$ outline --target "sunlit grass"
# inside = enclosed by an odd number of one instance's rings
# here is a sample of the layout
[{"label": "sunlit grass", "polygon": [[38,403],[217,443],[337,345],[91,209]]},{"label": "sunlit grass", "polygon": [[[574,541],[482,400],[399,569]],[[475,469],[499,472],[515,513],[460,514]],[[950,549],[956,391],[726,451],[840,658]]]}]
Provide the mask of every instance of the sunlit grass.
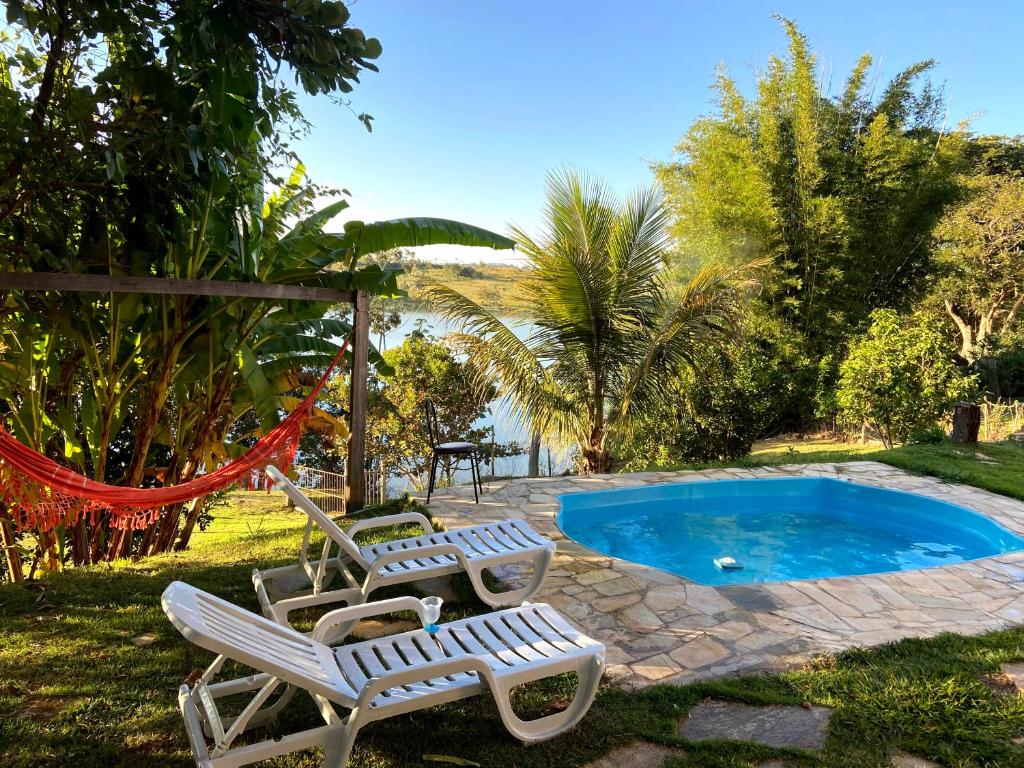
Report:
[{"label": "sunlit grass", "polygon": [[[680,748],[667,767],[752,766],[783,756],[787,765],[826,768],[882,768],[895,748],[907,750],[952,766],[1024,766],[1024,750],[1013,741],[1024,735],[1024,699],[985,684],[1002,662],[1024,659],[1024,628],[977,638],[950,635],[834,656],[785,675],[748,677],[686,687],[660,686],[638,694],[606,686],[582,726],[553,742],[525,748],[506,734],[489,699],[478,698],[371,724],[361,733],[352,765],[358,768],[437,767],[423,758],[428,754],[454,755],[491,768],[574,768],[638,738]],[[175,696],[176,687],[192,670],[210,662],[210,655],[191,646],[174,630],[159,607],[159,595],[170,580],[182,579],[253,610],[257,605],[248,575],[254,566],[267,567],[294,561],[305,520],[284,507],[281,496],[251,493],[234,495],[206,532],[197,533],[190,551],[60,574],[32,586],[0,585],[0,764],[5,768],[143,766],[191,766]],[[755,703],[815,703],[836,707],[825,749],[817,756],[736,743],[690,744],[675,737],[677,721],[706,695]],[[564,677],[528,690],[516,702],[521,711],[537,713],[569,694]],[[307,698],[298,696],[269,734],[318,725],[317,714]],[[985,446],[982,451],[1000,459],[1003,476],[1018,472],[1016,446]],[[446,606],[446,618],[484,610],[459,583],[460,600]],[[280,768],[320,765],[314,751],[272,763]],[[152,645],[137,647],[131,640],[147,634],[155,636]],[[937,447],[948,463],[948,447]]]}]

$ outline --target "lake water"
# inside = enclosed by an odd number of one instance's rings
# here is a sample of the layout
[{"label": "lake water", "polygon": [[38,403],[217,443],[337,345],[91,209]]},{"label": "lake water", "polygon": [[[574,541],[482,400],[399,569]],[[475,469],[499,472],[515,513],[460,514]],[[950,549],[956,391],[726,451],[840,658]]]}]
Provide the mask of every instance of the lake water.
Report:
[{"label": "lake water", "polygon": [[[498,398],[489,405],[489,413],[474,423],[474,427],[485,429],[494,428],[496,443],[518,442],[525,450],[529,447],[530,434],[519,422],[514,411],[506,398]],[[435,313],[420,311],[402,312],[402,324],[385,335],[381,351],[401,345],[409,334],[416,330],[438,337],[461,330],[459,324],[450,322]],[[528,455],[522,455],[496,459],[493,474],[497,476],[526,476],[528,468]],[[526,338],[531,330],[530,324],[513,317],[502,317],[501,320],[510,326],[519,338]],[[568,456],[552,451],[550,457],[552,472],[557,474],[566,469],[570,463]],[[389,484],[389,489],[394,493],[400,493],[407,489],[405,479],[394,479]],[[541,458],[541,474],[547,474],[549,453],[547,445],[542,445]],[[455,472],[455,483],[470,483],[470,475],[468,471]],[[375,335],[370,341],[381,348],[381,339]],[[487,466],[483,467],[484,474],[491,474],[491,468]]]}]

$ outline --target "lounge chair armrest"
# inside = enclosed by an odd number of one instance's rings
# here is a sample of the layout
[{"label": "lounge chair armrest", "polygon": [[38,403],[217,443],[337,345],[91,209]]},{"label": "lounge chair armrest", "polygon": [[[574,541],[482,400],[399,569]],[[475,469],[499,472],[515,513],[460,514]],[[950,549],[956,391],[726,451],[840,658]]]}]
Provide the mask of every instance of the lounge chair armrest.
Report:
[{"label": "lounge chair armrest", "polygon": [[434,529],[428,519],[419,512],[406,512],[367,519],[356,522],[345,531],[350,537],[354,537],[358,532],[387,526],[412,523],[420,525],[427,535],[434,533]]},{"label": "lounge chair armrest", "polygon": [[393,563],[411,560],[419,560],[431,557],[446,556],[455,556],[463,567],[467,567],[468,560],[464,551],[454,544],[446,543],[413,548],[414,549],[392,551],[375,558],[370,564],[370,569],[377,573],[383,567]]},{"label": "lounge chair armrest", "polygon": [[491,686],[494,679],[493,672],[484,658],[478,655],[467,654],[459,657],[428,663],[369,679],[359,695],[356,707],[361,708],[370,704],[375,697],[383,691],[397,686],[408,685],[460,673],[476,673]]},{"label": "lounge chair armrest", "polygon": [[338,624],[357,621],[361,619],[406,610],[415,611],[422,621],[424,620],[423,605],[419,599],[412,597],[400,597],[381,601],[350,606],[333,610],[325,614],[317,621],[311,634],[312,640],[323,641],[330,629]]}]

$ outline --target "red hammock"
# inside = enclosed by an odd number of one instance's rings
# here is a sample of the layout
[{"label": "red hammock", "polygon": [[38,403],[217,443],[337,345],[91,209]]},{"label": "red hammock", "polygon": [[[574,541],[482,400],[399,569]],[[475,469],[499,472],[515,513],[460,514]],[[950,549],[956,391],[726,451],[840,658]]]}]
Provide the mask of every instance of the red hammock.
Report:
[{"label": "red hammock", "polygon": [[4,504],[19,527],[52,530],[61,524],[72,525],[84,514],[95,522],[99,513],[110,512],[115,529],[142,529],[156,521],[162,507],[182,503],[227,488],[252,470],[274,464],[282,468],[290,466],[295,457],[304,422],[311,412],[317,397],[350,345],[347,339],[324,374],[298,407],[243,455],[212,472],[177,486],[144,489],[111,485],[89,479],[24,446],[0,427],[0,503]]}]

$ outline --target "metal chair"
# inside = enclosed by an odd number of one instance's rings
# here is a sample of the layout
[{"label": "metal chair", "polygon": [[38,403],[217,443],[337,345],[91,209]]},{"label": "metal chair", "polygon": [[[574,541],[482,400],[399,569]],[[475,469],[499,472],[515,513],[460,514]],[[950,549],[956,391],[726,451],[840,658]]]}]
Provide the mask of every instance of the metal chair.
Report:
[{"label": "metal chair", "polygon": [[479,504],[479,494],[483,492],[478,458],[475,444],[465,441],[455,441],[441,442],[437,419],[436,410],[432,400],[427,398],[424,405],[425,426],[431,450],[427,502],[428,504],[435,485],[435,476],[439,461],[443,456],[451,478],[450,462],[454,461],[456,465],[464,457],[469,458],[475,501]]}]

